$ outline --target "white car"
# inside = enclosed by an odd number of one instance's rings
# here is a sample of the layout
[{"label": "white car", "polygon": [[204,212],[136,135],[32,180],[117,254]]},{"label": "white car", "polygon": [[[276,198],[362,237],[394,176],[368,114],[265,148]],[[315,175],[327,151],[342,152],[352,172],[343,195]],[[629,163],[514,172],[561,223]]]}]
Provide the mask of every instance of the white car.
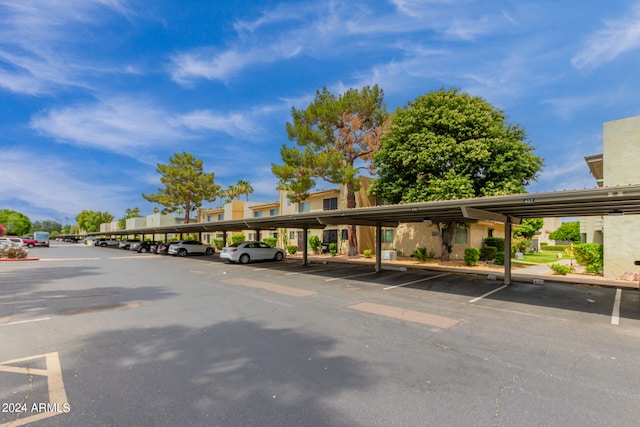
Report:
[{"label": "white car", "polygon": [[176,256],[184,257],[190,255],[204,255],[211,256],[214,252],[214,248],[208,245],[203,244],[199,241],[193,240],[178,240],[171,243],[168,249],[168,254]]},{"label": "white car", "polygon": [[15,237],[3,237],[2,239],[8,240],[11,243],[16,245],[20,247],[25,247],[24,242],[21,238]]},{"label": "white car", "polygon": [[284,249],[271,247],[266,242],[249,241],[236,243],[228,247],[224,247],[220,255],[220,259],[232,262],[239,262],[245,264],[252,261],[263,260],[273,260],[280,261],[284,259],[286,255]]}]

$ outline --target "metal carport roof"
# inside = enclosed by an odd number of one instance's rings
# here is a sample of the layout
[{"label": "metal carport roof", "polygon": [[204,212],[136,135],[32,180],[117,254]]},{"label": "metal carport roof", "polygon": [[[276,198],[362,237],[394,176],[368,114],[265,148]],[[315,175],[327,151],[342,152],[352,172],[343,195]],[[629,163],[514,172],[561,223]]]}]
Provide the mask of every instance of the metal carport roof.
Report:
[{"label": "metal carport roof", "polygon": [[400,223],[430,221],[465,221],[471,219],[489,219],[501,222],[511,218],[562,217],[595,216],[640,214],[640,185],[623,186],[521,194],[501,196],[377,206],[342,210],[322,211],[288,215],[163,226],[105,232],[92,232],[87,235],[116,235],[166,233],[180,233],[277,229],[278,228],[322,229],[328,225],[360,225],[393,227]]},{"label": "metal carport roof", "polygon": [[[612,187],[520,194],[500,196],[379,206],[342,210],[322,211],[288,215],[186,224],[104,232],[94,232],[87,235],[120,235],[235,231],[248,230],[270,230],[279,228],[322,229],[329,225],[345,225],[349,224],[382,227],[394,227],[401,223],[430,221],[435,222],[478,220],[482,219],[505,223],[505,235],[511,234],[511,224],[518,224],[521,218],[599,216],[640,214],[640,185],[629,185]],[[510,260],[505,259],[505,281],[508,285],[510,279]],[[380,250],[377,250],[376,270],[380,270]],[[505,244],[510,244],[510,239],[506,239]],[[304,259],[306,264],[306,247]]]}]

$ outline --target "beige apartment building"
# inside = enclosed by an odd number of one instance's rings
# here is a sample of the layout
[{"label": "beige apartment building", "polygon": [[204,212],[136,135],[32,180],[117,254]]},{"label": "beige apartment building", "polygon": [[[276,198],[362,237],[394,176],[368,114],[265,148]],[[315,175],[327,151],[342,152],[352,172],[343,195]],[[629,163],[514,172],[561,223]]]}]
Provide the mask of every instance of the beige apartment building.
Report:
[{"label": "beige apartment building", "polygon": [[[603,126],[603,153],[585,157],[587,164],[599,187],[607,187],[622,186],[640,183],[640,116],[607,122]],[[640,241],[639,237],[640,223],[640,215],[614,215],[602,217],[581,218],[581,233],[583,242],[590,243],[602,243],[604,247],[604,277],[611,278],[619,278],[628,272],[636,272],[638,268],[634,264],[634,260],[640,260]]]}]

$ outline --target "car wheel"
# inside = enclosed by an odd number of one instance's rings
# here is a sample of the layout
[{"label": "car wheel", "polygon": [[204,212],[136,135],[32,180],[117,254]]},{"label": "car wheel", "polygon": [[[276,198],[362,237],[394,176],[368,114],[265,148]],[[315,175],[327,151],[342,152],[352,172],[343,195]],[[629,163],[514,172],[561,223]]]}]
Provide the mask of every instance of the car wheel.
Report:
[{"label": "car wheel", "polygon": [[282,261],[284,257],[282,253],[282,252],[277,251],[279,252],[276,252],[274,259],[277,261]]},{"label": "car wheel", "polygon": [[242,254],[239,259],[240,263],[245,264],[249,263],[250,261],[250,256],[247,254]]},{"label": "car wheel", "polygon": [[36,245],[30,243],[29,245],[28,243],[28,248],[32,248]]},{"label": "car wheel", "polygon": [[144,248],[140,248],[138,252],[140,253],[144,253],[148,252],[148,249],[143,247]]},{"label": "car wheel", "polygon": [[178,252],[178,256],[182,257],[186,257],[188,254],[187,250],[185,249],[180,249]]},{"label": "car wheel", "polygon": [[100,245],[101,247],[105,247],[108,245],[105,243],[101,243]]},{"label": "car wheel", "polygon": [[212,248],[207,248],[205,254],[209,256],[213,254],[214,253],[214,249]]}]

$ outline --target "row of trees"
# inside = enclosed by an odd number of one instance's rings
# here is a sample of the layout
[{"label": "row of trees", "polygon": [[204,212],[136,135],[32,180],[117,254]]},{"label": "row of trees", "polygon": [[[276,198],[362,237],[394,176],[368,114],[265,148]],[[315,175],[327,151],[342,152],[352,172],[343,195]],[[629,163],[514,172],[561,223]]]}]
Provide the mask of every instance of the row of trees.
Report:
[{"label": "row of trees", "polygon": [[[391,114],[386,112],[381,88],[366,86],[361,92],[352,88],[339,97],[329,93],[326,88],[317,92],[315,100],[304,110],[292,109],[293,122],[286,126],[289,139],[296,142],[297,147],[282,146],[281,151],[282,165],[272,165],[272,171],[279,179],[278,187],[289,191],[288,196],[293,203],[304,200],[319,179],[347,187],[347,208],[356,208],[355,191],[359,190],[361,170],[378,176],[367,192],[391,203],[407,203],[524,193],[526,185],[536,179],[544,161],[535,155],[523,129],[508,122],[505,114],[482,99],[455,90],[440,90],[425,94]],[[451,222],[438,223],[441,238],[443,259],[449,259],[458,224]],[[349,254],[354,256],[357,252],[355,227],[349,226]]]},{"label": "row of trees", "polygon": [[[347,208],[356,208],[356,192],[360,190],[360,178],[364,172],[377,177],[368,190],[369,194],[391,203],[405,203],[524,193],[526,185],[536,179],[543,164],[543,160],[535,155],[523,129],[508,122],[505,114],[482,99],[453,89],[442,89],[423,95],[392,113],[386,111],[383,90],[376,86],[350,90],[336,96],[324,88],[316,92],[315,100],[304,110],[292,109],[292,121],[286,124],[287,136],[296,146],[283,145],[280,151],[283,164],[272,164],[272,171],[278,179],[278,188],[288,191],[289,200],[297,203],[306,199],[319,180],[346,187]],[[156,169],[163,185],[155,194],[141,194],[145,200],[164,206],[163,212],[183,212],[188,224],[191,214],[206,202],[212,202],[219,197],[234,199],[252,193],[253,189],[247,181],[241,181],[225,190],[215,183],[214,172],[204,173],[202,161],[188,153],[174,153],[167,164],[158,164]],[[77,218],[79,227],[88,231],[97,231],[100,223],[113,221],[113,216],[105,212],[83,211]],[[439,223],[444,259],[448,259],[458,224],[450,222]],[[355,226],[349,226],[349,255],[358,254]],[[136,208],[126,213],[125,218],[140,214]]]}]

